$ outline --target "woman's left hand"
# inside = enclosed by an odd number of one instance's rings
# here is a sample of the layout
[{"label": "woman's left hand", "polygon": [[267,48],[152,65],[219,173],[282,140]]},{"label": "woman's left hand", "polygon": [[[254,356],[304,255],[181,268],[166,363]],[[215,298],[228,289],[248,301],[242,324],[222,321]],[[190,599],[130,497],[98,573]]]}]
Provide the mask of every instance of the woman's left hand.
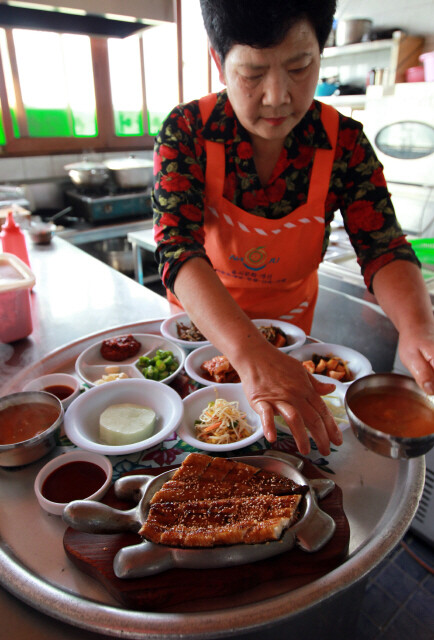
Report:
[{"label": "woman's left hand", "polygon": [[414,378],[419,386],[429,395],[434,395],[434,323],[412,327],[409,331],[402,331],[399,338],[399,355],[402,363]]}]

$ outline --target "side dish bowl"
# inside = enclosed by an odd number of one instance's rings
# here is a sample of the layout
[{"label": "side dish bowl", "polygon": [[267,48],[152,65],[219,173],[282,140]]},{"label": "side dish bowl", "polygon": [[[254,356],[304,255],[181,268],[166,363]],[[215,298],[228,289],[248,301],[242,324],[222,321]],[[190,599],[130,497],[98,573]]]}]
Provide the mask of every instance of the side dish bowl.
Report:
[{"label": "side dish bowl", "polygon": [[258,327],[269,327],[271,326],[281,330],[285,334],[288,344],[278,348],[282,351],[287,352],[302,346],[306,340],[306,334],[302,329],[293,324],[283,321],[275,319],[255,319],[251,321]]},{"label": "side dish bowl", "polygon": [[[217,350],[218,349],[211,344],[196,349],[190,352],[185,359],[184,367],[186,372],[189,377],[203,385],[207,386],[211,385],[215,386],[217,383],[209,378],[205,377],[205,372],[201,369],[201,365],[205,362],[217,356],[222,356],[221,352]],[[224,384],[235,384],[232,382],[228,383],[221,383]],[[238,385],[242,383],[234,383]]]},{"label": "side dish bowl", "polygon": [[[101,347],[104,341],[99,340],[85,350],[76,360],[75,368],[78,375],[88,386],[98,385],[105,375],[111,373],[115,370],[129,379],[150,379],[142,373],[138,366],[141,357],[153,358],[156,354],[157,350],[170,351],[176,359],[178,365],[168,376],[160,381],[165,384],[171,382],[181,371],[184,365],[185,352],[178,344],[159,335],[153,334],[135,334],[131,336],[140,343],[139,351],[134,355],[121,360],[110,360],[101,356]],[[110,340],[128,335],[124,334],[120,336],[113,336]]]},{"label": "side dish bowl", "polygon": [[[43,431],[23,441],[0,444],[0,466],[7,467],[13,467],[25,465],[40,459],[51,451],[56,446],[56,436],[60,430],[64,415],[64,411],[61,402],[52,394],[40,391],[26,391],[0,397],[0,413],[4,410],[10,410],[14,407],[20,408],[30,404],[30,411],[38,410],[38,405],[47,405],[54,410],[55,416]],[[1,417],[3,435],[5,427],[5,416]],[[12,424],[11,429],[15,430]]]},{"label": "side dish bowl", "polygon": [[[332,355],[342,360],[348,368],[352,376],[352,380],[346,382],[340,381],[347,386],[357,379],[372,373],[372,366],[368,359],[359,352],[351,348],[342,345],[327,343],[309,343],[290,352],[289,355],[302,362],[310,361],[315,354],[322,356],[328,356]],[[331,382],[335,382],[334,378]]]},{"label": "side dish bowl", "polygon": [[[92,451],[106,455],[125,455],[150,448],[161,442],[174,432],[182,419],[183,411],[182,400],[176,391],[167,385],[151,380],[127,379],[118,381],[114,384],[105,384],[91,388],[79,396],[71,405],[65,415],[64,427],[67,437],[77,446],[88,451]],[[152,409],[156,415],[156,420],[153,435],[145,439],[131,444],[118,445],[108,445],[99,438],[99,421],[101,413],[110,405],[132,403]]]},{"label": "side dish bowl", "polygon": [[[94,500],[100,500],[106,493],[111,483],[113,469],[110,460],[106,457],[96,453],[84,451],[77,449],[70,452],[68,452],[54,458],[44,465],[35,478],[34,487],[35,494],[40,505],[46,512],[56,515],[62,515],[65,507],[69,502],[77,499]],[[67,486],[63,490],[72,497],[66,502],[59,502],[48,499],[44,485],[51,475],[57,473],[62,467],[69,468],[69,475],[65,473],[64,479],[68,478],[71,484],[75,485],[76,493],[73,486]],[[100,471],[101,481],[94,485],[90,494],[85,496],[80,494],[81,486],[85,471],[87,472],[87,480],[88,486],[91,479],[91,465],[86,469],[75,469],[70,463],[88,463],[96,466]],[[58,487],[59,495],[61,495],[62,489]],[[52,477],[59,482],[60,479]]]},{"label": "side dish bowl", "polygon": [[45,391],[54,395],[60,400],[64,409],[65,410],[80,393],[80,382],[75,376],[63,373],[52,373],[34,379],[30,381],[24,386],[23,391]]},{"label": "side dish bowl", "polygon": [[210,344],[208,340],[192,341],[180,338],[178,334],[177,325],[180,324],[187,326],[191,326],[191,321],[187,313],[181,312],[165,319],[162,323],[160,329],[163,336],[169,340],[188,350],[196,349],[196,348]]},{"label": "side dish bowl", "polygon": [[[345,399],[346,409],[352,429],[357,439],[368,448],[378,454],[395,459],[404,458],[412,458],[426,454],[434,445],[434,407],[433,400],[424,393],[412,378],[400,374],[390,373],[380,373],[366,376],[357,380],[349,386]],[[405,405],[411,407],[412,421],[420,423],[419,402],[423,402],[423,411],[428,410],[428,418],[432,424],[432,432],[418,437],[407,437],[396,435],[380,430],[377,423],[375,427],[362,419],[360,411],[356,403],[362,402],[364,415],[368,405],[373,406],[373,400],[376,404],[375,409],[376,414],[375,418],[381,422],[380,412],[384,410],[385,418],[393,421],[395,431],[405,433],[404,423],[406,411]],[[390,391],[399,396],[399,403],[406,403],[399,407],[390,402]]]},{"label": "side dish bowl", "polygon": [[[184,411],[184,415],[180,426],[177,430],[178,436],[184,441],[198,449],[206,451],[217,452],[224,452],[236,450],[249,446],[260,439],[263,435],[263,431],[259,415],[251,408],[244,393],[240,384],[216,384],[198,390],[183,399]],[[215,444],[204,442],[198,439],[195,428],[195,421],[199,420],[200,415],[210,402],[215,401],[217,398],[222,398],[230,402],[238,402],[238,406],[240,410],[246,413],[246,421],[252,427],[252,431],[251,435],[238,441],[225,444]]]}]

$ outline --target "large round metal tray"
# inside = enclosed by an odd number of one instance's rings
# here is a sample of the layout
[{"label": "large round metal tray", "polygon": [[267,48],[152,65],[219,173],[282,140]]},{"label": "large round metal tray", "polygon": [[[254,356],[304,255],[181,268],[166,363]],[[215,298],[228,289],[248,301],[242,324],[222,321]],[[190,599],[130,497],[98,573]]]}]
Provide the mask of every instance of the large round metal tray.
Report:
[{"label": "large round metal tray", "polygon": [[[290,592],[274,596],[265,588],[257,603],[232,607],[230,601],[227,608],[203,613],[156,613],[129,610],[119,606],[98,583],[71,565],[64,554],[62,542],[65,525],[60,518],[43,513],[33,495],[33,482],[36,474],[46,460],[12,471],[0,468],[0,584],[18,598],[47,615],[84,629],[114,637],[167,640],[181,637],[193,639],[233,637],[255,631],[259,633],[282,621],[289,625],[292,619],[302,614],[310,615],[317,607],[360,581],[396,546],[409,526],[416,510],[424,481],[424,458],[415,458],[409,461],[380,458],[360,445],[350,430],[345,430],[343,445],[328,458],[333,480],[343,489],[344,509],[350,524],[351,535],[348,560],[321,579]],[[19,389],[32,375],[57,371],[73,372],[75,360],[81,352],[96,340],[126,332],[159,333],[160,322],[152,321],[129,325],[91,335],[53,352],[40,362],[25,369],[3,389],[5,394]]]}]

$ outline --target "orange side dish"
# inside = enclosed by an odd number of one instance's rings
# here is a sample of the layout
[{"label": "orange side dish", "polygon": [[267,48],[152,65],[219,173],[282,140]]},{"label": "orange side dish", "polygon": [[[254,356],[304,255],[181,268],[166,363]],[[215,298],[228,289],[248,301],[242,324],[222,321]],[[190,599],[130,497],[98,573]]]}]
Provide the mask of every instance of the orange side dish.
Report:
[{"label": "orange side dish", "polygon": [[12,405],[0,411],[0,445],[7,445],[22,442],[30,439],[49,428],[59,417],[59,410],[55,407],[48,404],[36,402],[31,402],[20,405]]}]

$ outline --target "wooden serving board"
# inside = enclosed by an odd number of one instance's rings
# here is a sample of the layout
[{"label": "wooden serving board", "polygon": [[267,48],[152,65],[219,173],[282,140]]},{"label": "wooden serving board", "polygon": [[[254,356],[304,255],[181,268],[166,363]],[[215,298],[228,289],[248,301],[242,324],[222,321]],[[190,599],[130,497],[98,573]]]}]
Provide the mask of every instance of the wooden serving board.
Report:
[{"label": "wooden serving board", "polygon": [[[320,502],[320,507],[336,521],[336,530],[334,536],[322,549],[315,553],[307,553],[296,547],[289,551],[265,560],[243,565],[218,569],[174,569],[144,578],[120,579],[115,576],[113,569],[113,559],[120,548],[142,542],[141,537],[133,533],[109,534],[96,534],[81,532],[68,527],[64,535],[64,548],[68,557],[79,568],[102,583],[107,590],[122,604],[131,609],[152,611],[181,612],[222,609],[255,602],[296,589],[321,577],[341,564],[347,556],[350,535],[348,521],[343,510],[342,491],[338,486]],[[118,509],[128,509],[135,505],[117,499],[112,486],[102,502]],[[301,473],[308,479],[325,477],[313,464],[306,460]],[[125,475],[147,474],[157,475],[174,467],[142,469]]]}]

